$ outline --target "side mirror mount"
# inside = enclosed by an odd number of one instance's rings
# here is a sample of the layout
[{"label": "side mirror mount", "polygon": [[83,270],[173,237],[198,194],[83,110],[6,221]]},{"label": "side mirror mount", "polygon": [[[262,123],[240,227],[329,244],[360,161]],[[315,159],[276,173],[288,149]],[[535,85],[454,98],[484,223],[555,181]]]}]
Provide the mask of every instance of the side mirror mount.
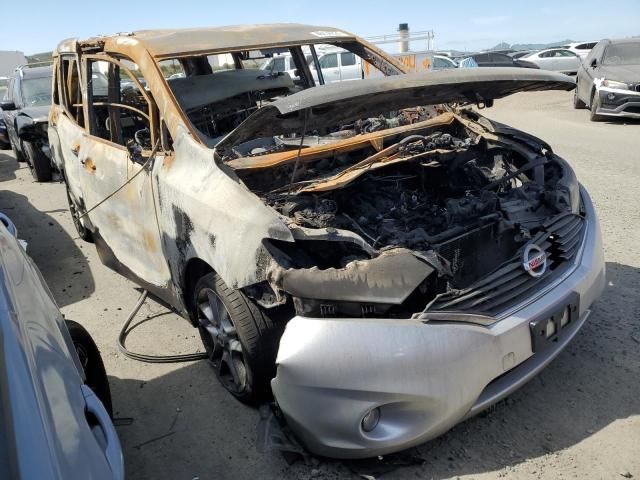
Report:
[{"label": "side mirror mount", "polygon": [[597,60],[595,57],[590,63],[591,68],[596,68],[597,66]]},{"label": "side mirror mount", "polygon": [[0,109],[4,110],[5,111],[11,111],[16,110],[16,106],[14,102],[10,100],[5,100],[0,102]]}]

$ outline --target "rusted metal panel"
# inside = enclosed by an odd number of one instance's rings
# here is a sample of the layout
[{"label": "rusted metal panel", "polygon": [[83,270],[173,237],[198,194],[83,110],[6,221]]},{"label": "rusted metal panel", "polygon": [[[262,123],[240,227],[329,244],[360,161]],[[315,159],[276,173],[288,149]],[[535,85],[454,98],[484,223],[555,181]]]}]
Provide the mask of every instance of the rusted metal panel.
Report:
[{"label": "rusted metal panel", "polygon": [[280,215],[263,203],[237,179],[230,169],[215,163],[212,151],[198,143],[182,128],[175,141],[175,156],[171,161],[171,167],[167,169],[163,162],[155,162],[152,173],[157,177],[158,203],[161,207],[158,212],[165,252],[173,274],[180,278],[187,261],[192,258],[200,258],[212,266],[228,285],[238,289],[265,279],[267,266],[260,260],[263,253],[262,241],[267,238],[293,241],[293,236]]}]

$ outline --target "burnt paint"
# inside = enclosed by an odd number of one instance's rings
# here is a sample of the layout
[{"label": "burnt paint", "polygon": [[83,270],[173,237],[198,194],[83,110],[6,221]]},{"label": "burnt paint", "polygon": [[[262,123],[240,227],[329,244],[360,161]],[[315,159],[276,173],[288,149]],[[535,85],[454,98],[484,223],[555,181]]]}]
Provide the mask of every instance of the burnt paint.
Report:
[{"label": "burnt paint", "polygon": [[149,292],[151,294],[164,302],[181,313],[184,311],[181,300],[178,295],[170,285],[162,286],[154,285],[142,279],[133,272],[125,265],[119,261],[112,250],[102,237],[98,228],[96,228],[92,231],[98,255],[102,263],[119,274],[127,278]]}]

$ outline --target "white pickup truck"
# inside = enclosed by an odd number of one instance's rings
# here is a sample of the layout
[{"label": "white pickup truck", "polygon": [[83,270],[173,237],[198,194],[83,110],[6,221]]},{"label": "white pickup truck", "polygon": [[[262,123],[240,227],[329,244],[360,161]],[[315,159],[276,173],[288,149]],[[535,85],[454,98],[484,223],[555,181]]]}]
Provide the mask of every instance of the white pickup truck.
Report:
[{"label": "white pickup truck", "polygon": [[[351,52],[344,50],[335,50],[322,53],[318,51],[318,58],[325,84],[346,81],[363,79],[362,61],[358,56]],[[260,68],[275,72],[285,72],[295,79],[299,77],[295,73],[296,68],[290,54],[282,54],[273,57]],[[312,57],[309,53],[306,58],[315,81],[319,83],[316,67]]]}]

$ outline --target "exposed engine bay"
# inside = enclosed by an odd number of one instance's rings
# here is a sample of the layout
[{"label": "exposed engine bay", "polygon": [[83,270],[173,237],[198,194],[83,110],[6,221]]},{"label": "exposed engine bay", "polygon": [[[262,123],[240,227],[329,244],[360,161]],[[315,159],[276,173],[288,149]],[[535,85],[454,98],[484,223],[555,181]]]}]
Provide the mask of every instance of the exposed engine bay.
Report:
[{"label": "exposed engine bay", "polygon": [[[339,313],[348,316],[353,302],[367,300],[367,315],[381,314],[406,316],[421,310],[438,294],[465,289],[510,259],[543,229],[548,219],[577,209],[568,185],[576,179],[551,152],[526,148],[520,144],[469,129],[471,123],[456,114],[454,121],[439,125],[431,119],[433,112],[425,109],[422,115],[407,121],[407,112],[395,112],[386,117],[366,119],[328,131],[294,140],[285,138],[261,139],[234,147],[234,154],[246,153],[258,165],[264,154],[289,155],[289,159],[269,168],[247,168],[248,158],[237,158],[229,163],[242,166],[237,172],[246,185],[283,216],[297,235],[295,245],[274,241],[269,242],[269,250],[278,263],[272,283],[285,292],[325,300],[332,295],[343,303]],[[372,267],[377,273],[375,282],[386,283],[385,292],[395,283],[415,283],[409,292],[399,286],[396,298],[380,310],[380,293],[371,284]],[[375,131],[390,132],[376,148],[369,142],[361,148],[339,148],[341,144]],[[401,268],[416,270],[416,266],[396,255],[392,263],[384,261],[385,256],[410,253],[426,271],[414,278]],[[319,139],[335,145],[328,155],[311,155],[309,146],[322,144]],[[297,310],[315,311],[327,302],[309,307],[311,299],[295,299]],[[364,280],[369,286],[356,294],[357,283]],[[321,287],[325,282],[340,286],[327,289]],[[281,146],[270,151],[264,143]],[[305,282],[313,274],[317,280]],[[306,279],[299,272],[310,273]],[[356,308],[355,315],[365,314]],[[351,282],[341,282],[347,276]]]}]

